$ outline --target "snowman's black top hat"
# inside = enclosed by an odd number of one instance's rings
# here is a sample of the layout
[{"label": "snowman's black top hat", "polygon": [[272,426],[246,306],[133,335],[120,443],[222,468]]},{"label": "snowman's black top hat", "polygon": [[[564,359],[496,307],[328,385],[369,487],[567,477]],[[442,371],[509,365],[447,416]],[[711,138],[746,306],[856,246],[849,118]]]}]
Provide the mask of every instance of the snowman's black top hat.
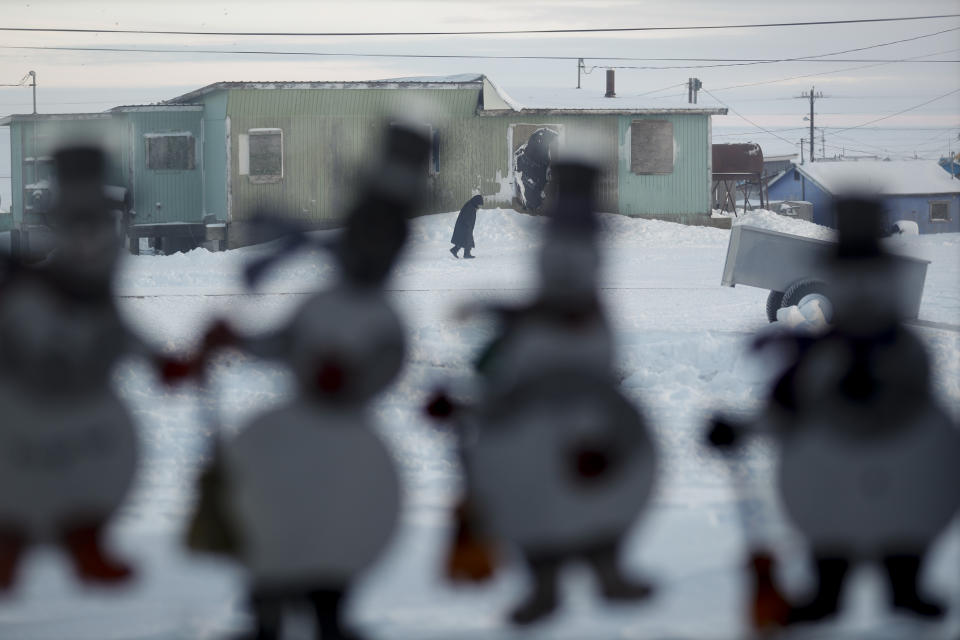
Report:
[{"label": "snowman's black top hat", "polygon": [[585,234],[591,239],[599,227],[595,212],[596,193],[599,171],[594,165],[580,161],[556,161],[551,168],[551,179],[557,184],[556,201],[549,214],[551,233]]},{"label": "snowman's black top hat", "polygon": [[356,284],[379,285],[385,280],[404,244],[408,233],[407,218],[413,214],[422,197],[425,188],[430,142],[424,134],[411,126],[392,124],[387,130],[382,161],[377,172],[370,176],[366,190],[346,219],[344,230],[335,252],[347,278]]},{"label": "snowman's black top hat", "polygon": [[87,146],[61,148],[54,155],[57,179],[59,184],[62,188],[78,184],[91,184],[102,185],[105,174],[106,160],[104,152],[99,147]]},{"label": "snowman's black top hat", "polygon": [[835,258],[839,260],[879,257],[884,254],[879,242],[884,233],[884,216],[879,202],[872,198],[861,196],[848,196],[837,200],[835,207],[838,242]]}]

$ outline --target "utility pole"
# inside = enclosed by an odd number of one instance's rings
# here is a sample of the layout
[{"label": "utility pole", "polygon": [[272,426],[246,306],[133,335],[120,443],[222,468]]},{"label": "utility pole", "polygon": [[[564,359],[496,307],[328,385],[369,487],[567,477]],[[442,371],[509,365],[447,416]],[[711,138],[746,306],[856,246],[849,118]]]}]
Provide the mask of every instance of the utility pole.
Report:
[{"label": "utility pole", "polygon": [[801,138],[800,141],[801,163],[801,165],[805,163],[804,154],[804,147],[805,139]]},{"label": "utility pole", "polygon": [[33,96],[32,104],[33,102],[33,114],[37,114],[36,103],[36,71],[31,70],[22,78],[19,84],[23,84],[29,77],[31,79],[31,83]]},{"label": "utility pole", "polygon": [[577,67],[577,88],[580,89],[581,87],[581,72],[584,68],[584,58],[578,58]]},{"label": "utility pole", "polygon": [[809,112],[810,130],[809,147],[811,162],[815,162],[815,151],[814,146],[815,142],[814,123],[814,104],[816,99],[824,97],[822,92],[816,92],[815,87],[811,87],[811,90],[795,97],[809,99],[810,112]]},{"label": "utility pole", "polygon": [[825,129],[821,128],[821,157],[826,159],[825,144],[825,135],[824,130]]}]

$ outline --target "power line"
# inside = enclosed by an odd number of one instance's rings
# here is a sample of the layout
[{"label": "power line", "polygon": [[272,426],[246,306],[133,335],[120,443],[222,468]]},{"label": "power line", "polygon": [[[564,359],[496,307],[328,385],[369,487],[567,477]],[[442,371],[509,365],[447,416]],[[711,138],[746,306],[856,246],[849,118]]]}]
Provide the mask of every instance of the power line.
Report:
[{"label": "power line", "polygon": [[891,114],[862,123],[861,124],[833,130],[837,133],[854,129],[885,120],[922,107],[954,94],[960,92],[960,88],[958,88],[931,99],[924,102]]},{"label": "power line", "polygon": [[[857,127],[858,130],[863,131],[949,131],[957,129],[959,127]],[[820,127],[828,131],[834,130],[839,131],[844,130],[840,128],[828,127]]]},{"label": "power line", "polygon": [[[717,134],[713,134],[712,137],[716,138],[721,137],[738,137],[748,135],[755,132],[752,129],[743,131]],[[793,127],[787,128],[764,129],[764,132],[774,136],[774,132],[804,131],[808,128],[806,127]]]},{"label": "power line", "polygon": [[561,29],[474,30],[462,31],[382,32],[227,32],[94,28],[28,27],[0,27],[0,31],[58,33],[98,33],[149,35],[167,35],[257,37],[358,37],[500,35],[587,33],[612,33],[658,31],[740,29],[858,24],[913,21],[960,17],[960,13],[935,15],[856,19],[769,23],[727,24],[723,25],[616,27]]},{"label": "power line", "polygon": [[[740,88],[780,83],[797,79],[807,78],[859,70],[882,66],[895,63],[891,62],[889,63],[880,63],[849,67],[829,71],[798,75],[784,78],[733,85],[716,89],[713,91],[722,91]],[[898,62],[904,62],[913,61],[938,55],[960,51],[960,49],[952,49],[905,58]]]},{"label": "power line", "polygon": [[[421,54],[334,52],[257,50],[174,49],[168,48],[98,47],[39,46],[0,45],[0,49],[19,50],[87,52],[230,55],[333,57],[416,59],[481,59],[574,61],[585,57],[577,56],[454,54]],[[585,58],[596,60],[652,61],[657,62],[680,61],[713,61],[719,64],[639,66],[617,66],[595,65],[594,68],[633,69],[651,70],[690,69],[756,65],[789,62],[824,62],[828,63],[871,62],[876,65],[915,62],[957,64],[960,60],[922,60],[920,59],[954,51],[957,49],[901,59],[883,60],[846,59],[808,60],[803,58],[787,59],[743,59],[739,62],[723,62],[736,59],[711,58],[671,58],[607,57]],[[751,86],[767,83],[761,82],[738,86]],[[835,73],[843,70],[836,70],[828,73]]]},{"label": "power line", "polygon": [[[665,87],[658,89],[637,94],[633,97],[639,97],[646,96],[663,91],[677,87],[684,86],[688,83],[683,82],[683,83],[676,84]],[[670,94],[673,95],[683,95],[681,94]]]},{"label": "power line", "polygon": [[[730,66],[743,66],[800,61],[833,63],[862,62],[885,64],[908,62],[941,63],[957,63],[959,60],[921,60],[936,54],[932,54],[903,59],[883,60],[826,58],[847,53],[883,47],[940,35],[959,30],[960,26],[949,29],[886,42],[845,50],[787,58],[695,58],[655,57],[651,58],[614,56],[606,57],[562,56],[524,56],[469,54],[412,54],[298,51],[195,49],[111,47],[84,47],[24,46],[8,45],[0,47],[6,49],[111,52],[176,53],[250,55],[275,55],[336,57],[417,58],[502,59],[572,60],[576,59],[665,62],[711,62],[724,64],[667,66],[608,66],[604,68],[651,70],[656,69],[704,68]],[[591,70],[603,65],[594,65]]]},{"label": "power line", "polygon": [[789,144],[793,145],[794,143],[771,131],[757,124],[736,111],[735,109],[718,98],[712,93],[705,89],[701,89],[719,103],[728,108],[729,110],[742,119],[761,130]]},{"label": "power line", "polygon": [[[719,59],[698,59],[693,60],[708,61],[714,61],[718,64],[683,65],[665,66],[617,66],[597,65],[593,68],[649,70],[666,69],[697,69],[727,67],[750,66],[762,64],[769,64],[795,62],[824,63],[840,63],[863,62],[883,64],[906,63],[917,63],[921,64],[940,63],[957,64],[960,60],[922,60],[900,59],[810,59],[801,58],[783,59],[749,59],[741,61],[729,62]],[[683,59],[656,58],[647,58],[651,61],[662,61],[681,60]]]},{"label": "power line", "polygon": [[[744,66],[756,64],[764,64],[799,61],[814,62],[859,62],[882,63],[902,62],[904,60],[834,59],[826,60],[822,59],[832,56],[884,47],[936,36],[960,30],[960,26],[902,39],[833,52],[803,56],[777,59],[734,59],[676,58],[662,58],[658,60],[669,61],[696,61],[729,62],[737,64],[713,66]],[[628,69],[646,69],[649,67],[629,67],[625,66],[615,68]],[[949,62],[951,61],[924,61],[922,62]]]},{"label": "power line", "polygon": [[[846,50],[788,58],[759,59],[753,58],[686,58],[658,57],[652,58],[615,56],[605,57],[592,57],[576,56],[576,59],[666,62],[711,62],[723,64],[699,65],[649,66],[605,66],[604,68],[650,70],[655,69],[673,69],[708,68],[730,66],[745,66],[800,61],[833,63],[862,62],[885,64],[908,62],[939,63],[956,63],[960,60],[920,60],[936,54],[903,59],[887,60],[853,59],[823,59],[835,55],[883,47],[935,36],[954,31],[960,30],[960,26],[931,33]],[[2,49],[111,52],[176,53],[247,55],[258,55],[338,57],[413,58],[498,59],[574,60],[574,56],[527,56],[464,54],[388,54],[264,50],[176,49],[166,48],[90,47],[23,46],[7,45]],[[603,65],[593,65],[592,70]],[[22,86],[18,85],[0,85],[5,86]]]}]

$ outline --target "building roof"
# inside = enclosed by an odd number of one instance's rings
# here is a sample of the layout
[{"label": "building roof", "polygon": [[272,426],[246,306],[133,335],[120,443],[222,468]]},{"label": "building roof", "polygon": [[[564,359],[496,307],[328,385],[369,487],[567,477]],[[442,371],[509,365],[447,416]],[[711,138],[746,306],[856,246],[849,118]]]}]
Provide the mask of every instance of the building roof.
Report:
[{"label": "building roof", "polygon": [[143,112],[172,111],[203,111],[203,104],[197,104],[183,103],[171,104],[153,104],[129,105],[122,105],[111,108],[108,112],[117,113]]},{"label": "building roof", "polygon": [[44,114],[13,114],[0,118],[0,126],[8,126],[14,122],[19,121],[54,120],[80,120],[99,119],[110,118],[109,112],[91,112],[89,113],[66,113]]},{"label": "building roof", "polygon": [[792,153],[794,154],[773,155],[769,156],[764,155],[764,162],[766,163],[791,161],[797,158],[798,154]]},{"label": "building roof", "polygon": [[[591,89],[522,87],[501,89],[487,79],[487,81],[511,110],[526,113],[544,113],[555,114],[588,112],[592,113],[629,114],[661,114],[680,113],[714,115],[725,115],[728,109],[716,105],[704,104],[690,104],[674,98],[664,99],[640,95],[618,94],[614,97],[606,98],[603,93]],[[502,111],[502,109],[491,108],[485,95],[484,111]]]},{"label": "building roof", "polygon": [[692,105],[675,101],[665,102],[656,98],[625,95],[611,98],[586,90],[571,89],[515,88],[508,91],[501,88],[483,74],[469,73],[444,76],[417,76],[365,81],[290,81],[222,82],[214,83],[166,101],[164,104],[194,103],[205,95],[215,91],[237,89],[275,90],[280,89],[414,89],[426,88],[441,89],[481,89],[483,93],[483,107],[480,113],[497,114],[508,112],[559,114],[588,112],[594,114],[651,114],[690,113],[712,115],[724,115],[728,109],[715,106]]},{"label": "building roof", "polygon": [[165,101],[164,104],[173,104],[194,103],[205,95],[216,91],[238,89],[274,90],[283,89],[292,90],[315,89],[395,89],[400,88],[415,89],[419,88],[460,89],[468,88],[480,89],[485,77],[481,74],[459,74],[448,76],[430,76],[360,81],[230,81],[214,83]]},{"label": "building roof", "polygon": [[201,109],[200,100],[207,94],[218,91],[236,89],[277,90],[296,89],[468,89],[481,90],[483,99],[480,115],[496,115],[512,112],[516,113],[554,115],[586,113],[592,114],[661,115],[678,113],[708,115],[725,115],[728,109],[713,105],[692,105],[672,99],[667,100],[639,95],[619,95],[610,99],[593,90],[519,87],[507,91],[499,87],[483,74],[468,73],[444,76],[418,76],[364,81],[235,81],[214,83],[159,103],[146,105],[121,105],[104,112],[88,114],[61,114],[13,115],[0,119],[0,126],[9,125],[13,120],[34,119],[76,119],[109,117],[111,113],[123,112]]},{"label": "building roof", "polygon": [[939,166],[936,161],[920,160],[886,161],[861,161],[856,162],[826,161],[796,165],[796,170],[817,184],[826,191],[833,194],[847,190],[857,190],[886,195],[943,194],[960,193],[960,180],[955,180]]}]

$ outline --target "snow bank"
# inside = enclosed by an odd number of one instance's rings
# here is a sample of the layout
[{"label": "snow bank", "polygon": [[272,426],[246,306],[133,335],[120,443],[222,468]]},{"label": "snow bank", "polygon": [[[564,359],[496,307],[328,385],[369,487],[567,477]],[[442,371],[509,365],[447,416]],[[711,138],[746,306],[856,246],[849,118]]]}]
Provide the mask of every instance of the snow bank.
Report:
[{"label": "snow bank", "polygon": [[623,215],[604,213],[599,216],[601,227],[605,240],[617,245],[631,245],[639,247],[713,247],[726,246],[729,236],[728,230],[702,226],[689,226],[666,221],[631,218]]},{"label": "snow bank", "polygon": [[[708,227],[683,225],[667,221],[632,218],[618,214],[600,213],[601,241],[619,245],[632,245],[640,247],[713,247],[726,246],[729,235],[727,230]],[[489,247],[509,246],[521,248],[539,246],[540,234],[547,221],[546,217],[518,213],[511,209],[479,209],[475,230],[475,237],[479,248],[482,242]],[[413,220],[411,238],[413,242],[428,243],[448,243],[456,217],[455,212],[420,217]]]},{"label": "snow bank", "polygon": [[[421,407],[431,388],[470,380],[470,362],[494,330],[488,319],[456,320],[453,309],[480,296],[502,301],[529,291],[535,282],[534,263],[545,219],[500,208],[478,211],[476,260],[454,260],[448,251],[456,211],[412,220],[411,241],[388,288],[408,326],[409,350],[403,377],[376,402],[378,424],[401,468],[406,500],[396,542],[352,594],[347,618],[369,636],[391,640],[553,638],[745,638],[743,550],[742,505],[731,491],[726,467],[702,443],[705,419],[719,408],[753,411],[768,390],[771,368],[747,348],[755,332],[769,327],[764,314],[765,293],[749,287],[725,288],[719,284],[729,231],[602,214],[603,300],[616,330],[621,389],[643,407],[662,455],[654,504],[624,545],[627,570],[652,576],[657,599],[641,606],[608,606],[596,597],[593,583],[575,569],[562,580],[565,606],[554,619],[521,634],[503,622],[504,614],[527,586],[525,571],[506,552],[504,569],[487,587],[456,590],[442,581],[443,553],[450,536],[449,509],[461,481],[453,443],[426,423]],[[110,537],[141,569],[136,586],[118,593],[83,589],[71,578],[66,561],[50,552],[33,553],[23,568],[24,581],[0,605],[0,636],[27,640],[128,638],[217,640],[246,630],[244,577],[228,563],[189,556],[180,545],[201,453],[211,445],[200,404],[220,412],[229,431],[252,415],[291,397],[295,384],[278,365],[228,353],[213,363],[212,394],[199,399],[193,386],[165,389],[141,363],[124,363],[115,374],[117,389],[137,419],[145,461],[136,490]],[[254,332],[271,329],[304,298],[293,292],[328,285],[337,275],[323,252],[307,252],[281,263],[253,296],[245,292],[239,273],[246,261],[271,249],[261,246],[219,253],[200,250],[166,257],[132,256],[124,259],[117,287],[137,295],[120,299],[121,312],[142,335],[172,353],[187,349],[213,315],[225,316]],[[956,324],[960,308],[960,233],[898,237],[896,242],[932,258],[920,318]],[[887,638],[939,637],[884,617],[885,586],[876,580],[876,598],[854,582],[844,597],[867,605],[842,612],[838,625],[859,624],[858,632],[836,633],[838,626],[817,627],[818,637],[873,638],[889,627]],[[932,356],[935,392],[952,412],[960,411],[960,345],[954,332],[918,328]],[[923,586],[955,600],[960,591],[960,527],[954,526],[932,551]],[[743,218],[799,235],[822,234],[822,226],[755,211]],[[784,576],[804,576],[805,557],[787,534],[777,538]],[[762,450],[743,454],[738,464],[756,485],[769,477],[774,458]],[[959,638],[960,612],[953,610],[942,637]],[[805,585],[795,580],[789,584],[799,594]]]},{"label": "snow bank", "polygon": [[836,231],[830,228],[810,222],[777,214],[768,210],[758,209],[738,215],[733,221],[733,225],[748,225],[804,237],[831,241],[836,239]]}]

